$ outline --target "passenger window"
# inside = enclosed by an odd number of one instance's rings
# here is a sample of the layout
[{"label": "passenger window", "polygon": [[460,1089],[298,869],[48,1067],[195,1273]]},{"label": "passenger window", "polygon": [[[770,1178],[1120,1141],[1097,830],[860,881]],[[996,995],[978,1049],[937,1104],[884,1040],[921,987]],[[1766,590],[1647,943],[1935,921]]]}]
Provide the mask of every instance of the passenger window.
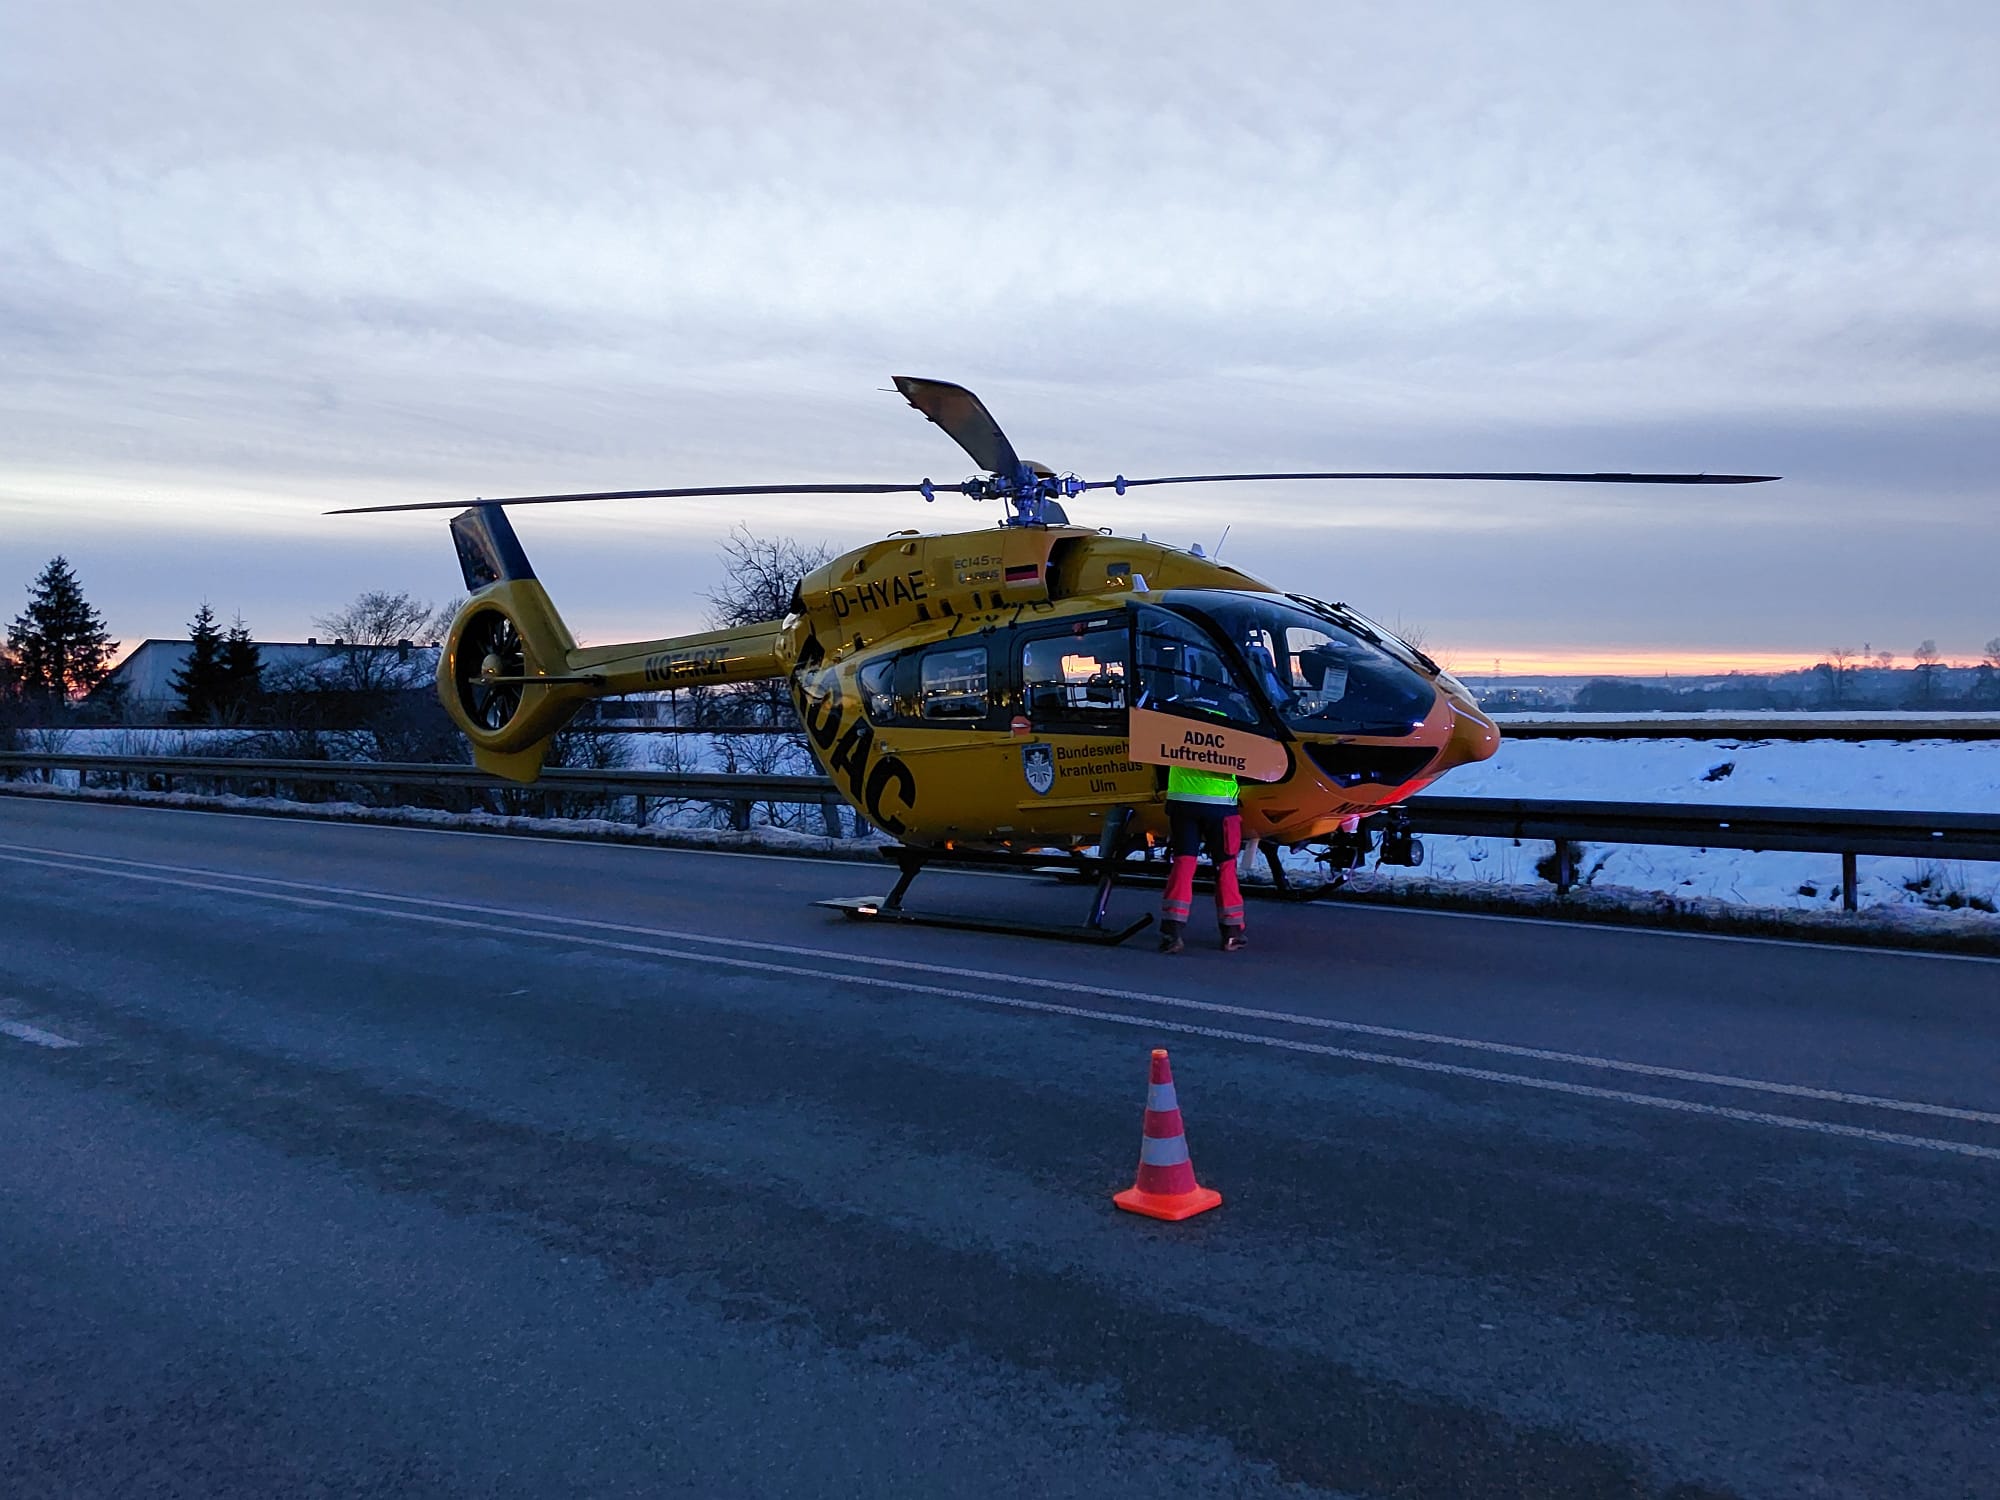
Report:
[{"label": "passenger window", "polygon": [[1092,718],[1107,719],[1123,712],[1126,707],[1127,632],[1122,626],[1095,619],[1064,634],[1039,636],[1022,643],[1022,679],[1025,708],[1032,719]]},{"label": "passenger window", "polygon": [[865,664],[858,675],[865,711],[870,719],[878,723],[890,722],[897,716],[894,688],[895,662],[894,658],[881,658]]},{"label": "passenger window", "polygon": [[929,652],[921,658],[920,677],[921,717],[928,721],[960,721],[984,719],[987,713],[987,653],[983,646],[969,648]]}]

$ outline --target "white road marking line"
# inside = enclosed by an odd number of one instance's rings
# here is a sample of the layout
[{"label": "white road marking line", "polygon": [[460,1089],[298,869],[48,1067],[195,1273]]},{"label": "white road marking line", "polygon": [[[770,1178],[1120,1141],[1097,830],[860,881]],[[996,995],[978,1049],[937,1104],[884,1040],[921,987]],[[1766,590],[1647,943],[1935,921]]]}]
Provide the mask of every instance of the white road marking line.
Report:
[{"label": "white road marking line", "polygon": [[404,911],[131,871],[118,872],[14,855],[0,855],[14,862],[342,912],[490,933],[504,938],[545,937],[606,950],[825,982],[844,983],[1105,1023],[1154,1032],[1165,1031],[1374,1065],[1579,1097],[1988,1160],[2000,1160],[2000,1148],[1696,1102],[1222,1028],[863,974],[829,974],[821,969],[574,934],[525,931],[519,927],[415,911]]},{"label": "white road marking line", "polygon": [[[1384,913],[1416,918],[1493,922],[1548,927],[1572,933],[1598,928],[1631,936],[1676,941],[1728,943],[1800,949],[1857,957],[2000,965],[2000,957],[1938,951],[1930,949],[1686,930],[1641,924],[1493,912],[1474,912],[1381,902],[1353,902],[1320,906],[1319,911],[1353,915]],[[494,838],[534,844],[569,844],[646,853],[768,860],[811,865],[844,865],[887,873],[887,866],[878,861],[834,855],[818,856],[575,838],[562,833],[532,834],[403,824],[350,822],[329,818],[290,817],[279,821],[366,828],[380,832],[468,838]],[[202,816],[273,820],[271,813],[89,801],[65,805]],[[1041,882],[1045,877],[1015,871],[946,866],[937,871],[954,877]]]},{"label": "white road marking line", "polygon": [[42,1047],[58,1050],[79,1047],[81,1043],[21,1022],[0,1019],[0,1033]]},{"label": "white road marking line", "polygon": [[1086,994],[1144,1005],[1424,1045],[1433,1045],[1614,1073],[2000,1126],[2000,1113],[1732,1075],[1444,1034],[1106,986],[1088,980],[1068,981],[846,951],[629,924],[334,885],[7,844],[1,850],[99,862],[116,867],[261,884],[288,890],[389,902],[440,910],[830,961],[1073,994]]}]

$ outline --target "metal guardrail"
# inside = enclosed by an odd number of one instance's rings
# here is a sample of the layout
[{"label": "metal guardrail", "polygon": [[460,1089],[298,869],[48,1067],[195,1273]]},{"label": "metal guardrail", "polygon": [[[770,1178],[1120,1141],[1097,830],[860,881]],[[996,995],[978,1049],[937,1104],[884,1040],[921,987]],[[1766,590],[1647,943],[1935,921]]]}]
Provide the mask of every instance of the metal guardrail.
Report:
[{"label": "metal guardrail", "polygon": [[[336,761],[304,759],[257,759],[222,756],[117,756],[81,752],[0,752],[0,770],[63,769],[132,776],[194,776],[204,778],[444,787],[455,786],[523,790],[521,786],[466,764]],[[684,773],[623,768],[548,768],[531,788],[610,795],[672,795],[691,799],[818,800],[835,793],[823,776],[740,773]]]},{"label": "metal guardrail", "polygon": [[[1514,799],[1419,795],[1391,813],[1410,833],[1551,841],[1557,848],[1560,891],[1574,883],[1575,846],[1587,842],[1771,851],[1838,853],[1843,857],[1843,900],[1854,910],[1857,856],[2000,862],[2000,813],[1984,813]],[[737,826],[747,826],[749,809],[756,801],[827,807],[840,804],[831,782],[817,775],[772,775],[552,768],[530,789],[501,780],[468,765],[234,759],[196,756],[121,756],[36,752],[0,752],[0,781],[28,771],[72,770],[121,780],[160,778],[169,791],[175,778],[274,788],[305,784],[487,789],[546,796],[581,794],[634,799],[637,821],[646,821],[648,803],[661,800],[702,801],[731,807]]]},{"label": "metal guardrail", "polygon": [[129,788],[134,779],[161,781],[158,790],[175,790],[175,780],[230,784],[256,796],[259,788],[342,785],[507,792],[546,805],[565,794],[633,799],[635,821],[644,824],[652,804],[662,801],[696,801],[728,806],[737,827],[747,827],[751,808],[760,801],[826,808],[829,829],[840,827],[833,809],[846,806],[824,777],[745,773],[688,773],[627,769],[548,768],[534,785],[525,787],[489,774],[472,765],[237,758],[222,756],[118,756],[60,752],[0,752],[0,782],[26,771],[74,770],[84,774],[118,778],[119,786]]},{"label": "metal guardrail", "polygon": [[1557,890],[1564,893],[1575,883],[1576,846],[1585,842],[1841,854],[1843,907],[1857,911],[1858,855],[1939,860],[2000,861],[2000,814],[1913,811],[1479,798],[1421,795],[1400,806],[1412,833],[1547,840],[1555,844],[1558,867]]},{"label": "metal guardrail", "polygon": [[2000,814],[1695,804],[1501,799],[1421,795],[1402,805],[1412,831],[1435,834],[1771,851],[1836,852],[1907,858],[2000,861]]}]

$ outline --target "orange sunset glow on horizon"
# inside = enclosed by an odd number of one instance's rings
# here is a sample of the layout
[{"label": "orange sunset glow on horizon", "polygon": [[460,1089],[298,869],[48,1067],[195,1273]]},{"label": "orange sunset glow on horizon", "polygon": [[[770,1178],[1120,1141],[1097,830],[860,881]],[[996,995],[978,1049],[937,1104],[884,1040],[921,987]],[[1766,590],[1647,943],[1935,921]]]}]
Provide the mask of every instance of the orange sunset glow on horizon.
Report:
[{"label": "orange sunset glow on horizon", "polygon": [[[1555,646],[1491,647],[1487,648],[1451,646],[1426,648],[1457,676],[1474,679],[1491,677],[1584,676],[1652,677],[1665,675],[1703,677],[1740,673],[1748,675],[1770,675],[1807,670],[1831,657],[1829,651],[1718,651],[1676,650],[1638,646],[1585,648]],[[1944,666],[1974,664],[1946,658]],[[1907,655],[1901,655],[1896,664],[1910,666]]]}]

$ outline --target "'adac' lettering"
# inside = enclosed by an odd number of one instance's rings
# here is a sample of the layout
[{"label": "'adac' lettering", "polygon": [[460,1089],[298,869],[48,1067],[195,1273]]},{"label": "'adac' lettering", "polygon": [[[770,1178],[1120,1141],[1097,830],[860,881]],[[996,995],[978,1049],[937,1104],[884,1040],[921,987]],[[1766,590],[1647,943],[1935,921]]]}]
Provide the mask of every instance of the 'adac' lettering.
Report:
[{"label": "'adac' lettering", "polygon": [[838,676],[830,669],[811,685],[800,683],[795,696],[809,736],[828,771],[837,780],[844,780],[852,803],[885,832],[900,836],[907,830],[898,812],[914,809],[917,793],[915,777],[906,764],[891,752],[875,756],[872,768],[869,763],[874,746],[874,731],[865,719],[858,717],[841,732],[845,717]]},{"label": "'adac' lettering", "polygon": [[833,745],[838,735],[842,719],[841,703],[837,690],[831,690],[818,697],[801,691],[802,716],[811,739],[822,751]]},{"label": "'adac' lettering", "polygon": [[892,754],[881,756],[867,779],[865,803],[870,818],[887,832],[900,836],[905,832],[905,824],[900,818],[884,809],[883,800],[893,782],[898,799],[904,810],[914,810],[916,794],[914,778],[902,759]]},{"label": "'adac' lettering", "polygon": [[864,777],[869,751],[873,741],[873,728],[863,719],[857,719],[834,747],[828,759],[829,771],[836,775],[845,774],[854,800],[865,805]]}]

